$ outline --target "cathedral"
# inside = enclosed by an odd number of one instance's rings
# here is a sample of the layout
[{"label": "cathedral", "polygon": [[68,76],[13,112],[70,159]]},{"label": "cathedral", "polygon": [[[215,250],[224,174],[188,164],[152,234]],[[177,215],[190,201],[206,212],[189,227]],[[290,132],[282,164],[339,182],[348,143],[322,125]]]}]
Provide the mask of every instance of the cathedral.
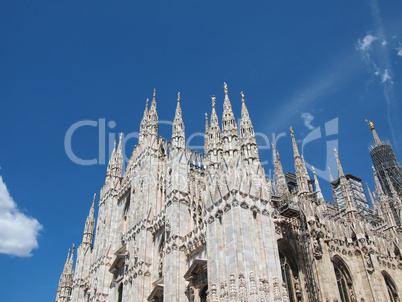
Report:
[{"label": "cathedral", "polygon": [[[224,84],[223,116],[220,124],[215,108],[217,99],[212,96],[212,113],[205,117],[204,154],[187,148],[179,94],[173,123],[171,140],[159,137],[156,92],[148,109],[148,99],[140,125],[139,140],[123,173],[122,135],[116,149],[116,144],[107,167],[106,178],[98,198],[94,197],[84,228],[82,241],[76,250],[69,251],[56,294],[56,302],[79,301],[126,302],[130,301],[209,302],[225,301],[286,302],[366,302],[401,301],[402,295],[401,215],[402,211],[401,170],[394,153],[393,167],[386,166],[381,160],[381,153],[375,160],[373,170],[375,185],[374,191],[367,187],[368,199],[359,177],[344,173],[339,153],[335,150],[339,179],[331,179],[333,202],[324,198],[314,169],[312,179],[298,148],[294,131],[290,129],[294,158],[294,173],[284,173],[278,151],[273,146],[275,179],[267,178],[260,161],[256,138],[243,93],[240,126],[236,122],[226,84]],[[373,123],[369,122],[375,143],[371,151],[386,144],[378,137]],[[98,213],[95,218],[95,205]]]}]

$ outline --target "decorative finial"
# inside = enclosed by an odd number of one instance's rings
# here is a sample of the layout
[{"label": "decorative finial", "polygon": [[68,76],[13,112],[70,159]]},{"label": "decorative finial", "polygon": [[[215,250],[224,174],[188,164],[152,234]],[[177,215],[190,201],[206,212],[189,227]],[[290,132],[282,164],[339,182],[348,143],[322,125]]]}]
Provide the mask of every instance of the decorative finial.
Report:
[{"label": "decorative finial", "polygon": [[96,193],[95,193],[93,198],[93,202],[95,202],[96,198]]},{"label": "decorative finial", "polygon": [[374,124],[373,122],[366,119],[365,120],[368,124],[369,125],[371,130],[374,130],[375,129]]},{"label": "decorative finial", "polygon": [[116,140],[114,140],[114,149],[113,150],[117,149],[116,148]]},{"label": "decorative finial", "polygon": [[156,96],[156,90],[154,87],[153,96],[153,100],[155,100]]},{"label": "decorative finial", "polygon": [[121,132],[119,136],[119,142],[122,142],[123,132]]},{"label": "decorative finial", "polygon": [[224,87],[225,95],[228,95],[228,88],[226,82],[224,82],[223,89]]},{"label": "decorative finial", "polygon": [[212,107],[215,108],[216,98],[214,94],[211,98],[212,102]]},{"label": "decorative finial", "polygon": [[334,148],[334,152],[336,157],[338,158],[338,152],[336,148]]},{"label": "decorative finial", "polygon": [[245,101],[244,97],[246,96],[244,94],[243,91],[240,93],[242,98],[242,103],[246,102]]},{"label": "decorative finial", "polygon": [[208,115],[209,114],[205,113],[205,119],[208,120]]},{"label": "decorative finial", "polygon": [[292,136],[294,134],[293,127],[291,125],[290,129]]},{"label": "decorative finial", "polygon": [[147,98],[146,101],[146,109],[148,109],[149,98]]},{"label": "decorative finial", "polygon": [[180,102],[180,92],[178,92],[177,97],[177,102]]},{"label": "decorative finial", "polygon": [[316,174],[314,166],[312,166],[312,170],[314,175]]}]

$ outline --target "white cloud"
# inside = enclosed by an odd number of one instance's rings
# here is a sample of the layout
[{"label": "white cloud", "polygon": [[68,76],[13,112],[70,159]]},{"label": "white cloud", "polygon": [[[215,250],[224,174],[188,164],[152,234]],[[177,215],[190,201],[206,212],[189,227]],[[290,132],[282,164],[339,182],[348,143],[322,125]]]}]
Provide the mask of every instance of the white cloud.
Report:
[{"label": "white cloud", "polygon": [[314,118],[314,116],[307,112],[301,114],[301,118],[303,119],[304,123],[305,126],[310,130],[316,129],[315,128],[311,123]]},{"label": "white cloud", "polygon": [[388,43],[385,39],[382,43],[383,46],[386,46]]},{"label": "white cloud", "polygon": [[402,56],[402,47],[401,47],[396,50],[398,50],[397,54],[398,56]]},{"label": "white cloud", "polygon": [[31,251],[38,247],[37,238],[42,227],[40,223],[34,218],[28,217],[18,209],[16,204],[10,195],[4,182],[0,175],[0,254],[5,254],[22,257],[31,256]]},{"label": "white cloud", "polygon": [[378,38],[370,34],[368,34],[361,40],[362,39],[358,39],[357,46],[358,49],[364,51],[368,50],[373,42],[378,39]]},{"label": "white cloud", "polygon": [[381,76],[381,83],[384,83],[388,81],[389,80],[391,80],[391,77],[388,72],[388,69],[385,69],[384,73]]}]

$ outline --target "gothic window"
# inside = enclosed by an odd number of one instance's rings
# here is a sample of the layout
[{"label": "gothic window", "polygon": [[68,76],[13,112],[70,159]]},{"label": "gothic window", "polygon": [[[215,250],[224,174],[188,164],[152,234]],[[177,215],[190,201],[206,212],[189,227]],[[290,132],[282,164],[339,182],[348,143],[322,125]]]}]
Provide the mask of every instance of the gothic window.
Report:
[{"label": "gothic window", "polygon": [[158,252],[159,259],[158,262],[158,274],[159,278],[162,278],[163,276],[163,250],[165,241],[164,237],[164,233],[162,233],[161,237],[161,241],[159,245]]},{"label": "gothic window", "polygon": [[125,206],[123,212],[123,217],[125,221],[127,219],[127,215],[130,205],[130,192],[126,198]]},{"label": "gothic window", "polygon": [[348,302],[353,301],[352,298],[356,298],[352,296],[354,296],[353,285],[351,277],[345,265],[339,260],[334,262],[334,268],[336,279],[338,289],[340,296],[342,302]]},{"label": "gothic window", "polygon": [[207,296],[208,286],[205,286],[200,293],[200,301],[202,302],[206,302],[207,300]]},{"label": "gothic window", "polygon": [[119,288],[118,289],[118,298],[117,302],[122,302],[123,292],[123,284],[120,284]]},{"label": "gothic window", "polygon": [[296,297],[294,288],[295,288],[294,276],[291,267],[288,257],[283,253],[279,252],[281,268],[283,282],[284,282],[288,291],[289,295],[289,300],[290,302],[294,302],[298,301]]},{"label": "gothic window", "polygon": [[399,302],[398,292],[395,284],[389,275],[384,271],[382,273],[384,277],[388,293],[389,297],[389,301],[394,302]]}]

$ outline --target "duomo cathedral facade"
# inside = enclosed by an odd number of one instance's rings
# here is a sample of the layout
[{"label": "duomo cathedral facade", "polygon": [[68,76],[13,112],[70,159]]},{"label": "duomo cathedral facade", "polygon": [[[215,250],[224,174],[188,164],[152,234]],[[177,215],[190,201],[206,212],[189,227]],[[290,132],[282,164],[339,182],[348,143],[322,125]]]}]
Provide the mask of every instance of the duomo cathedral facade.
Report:
[{"label": "duomo cathedral facade", "polygon": [[[205,117],[204,154],[187,149],[179,94],[170,141],[159,137],[155,92],[148,110],[148,100],[140,126],[139,140],[123,173],[123,161],[121,138],[108,163],[105,183],[97,200],[95,196],[84,227],[82,243],[67,258],[57,291],[56,302],[79,301],[125,302],[132,301],[210,302],[279,301],[366,302],[401,301],[402,293],[401,216],[402,210],[399,162],[396,167],[379,166],[378,161],[373,169],[376,188],[365,193],[359,177],[344,173],[339,156],[335,149],[339,178],[331,180],[334,202],[326,201],[314,171],[312,179],[299,152],[295,135],[291,128],[295,173],[284,173],[278,151],[274,149],[275,180],[267,178],[259,158],[257,142],[243,93],[240,125],[236,124],[226,83],[224,89],[223,115],[220,125],[215,109],[216,98],[212,96],[212,113]],[[373,150],[384,145],[370,121],[375,143]],[[374,205],[369,209],[367,198]]]}]

